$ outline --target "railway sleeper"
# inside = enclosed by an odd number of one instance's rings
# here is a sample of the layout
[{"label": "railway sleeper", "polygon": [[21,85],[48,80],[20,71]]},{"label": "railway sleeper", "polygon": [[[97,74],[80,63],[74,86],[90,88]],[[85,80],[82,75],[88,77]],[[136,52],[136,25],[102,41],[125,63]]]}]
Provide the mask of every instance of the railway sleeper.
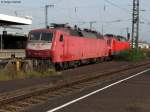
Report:
[{"label": "railway sleeper", "polygon": [[17,110],[17,108],[13,107],[12,107],[9,105],[5,107],[2,107],[2,109],[8,111],[12,112],[16,112]]},{"label": "railway sleeper", "polygon": [[36,96],[35,98],[39,100],[39,101],[43,101],[43,102],[47,100],[48,98],[49,100],[49,95],[44,96],[46,95],[42,96]]},{"label": "railway sleeper", "polygon": [[25,101],[19,101],[21,102],[17,102],[17,105],[21,107],[27,107],[31,105],[31,104]]},{"label": "railway sleeper", "polygon": [[17,110],[22,110],[22,108],[24,108],[17,105],[12,105],[14,104],[8,106],[11,108],[13,108]]},{"label": "railway sleeper", "polygon": [[29,98],[26,102],[32,105],[38,104],[39,102],[33,98]]},{"label": "railway sleeper", "polygon": [[13,112],[5,109],[0,109],[0,112]]}]

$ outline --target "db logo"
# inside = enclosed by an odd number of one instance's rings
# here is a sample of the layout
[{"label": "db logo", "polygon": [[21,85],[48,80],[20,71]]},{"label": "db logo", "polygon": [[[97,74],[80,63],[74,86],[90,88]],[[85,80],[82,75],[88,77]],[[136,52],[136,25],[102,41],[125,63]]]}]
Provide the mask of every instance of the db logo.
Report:
[{"label": "db logo", "polygon": [[38,43],[36,47],[38,49],[40,49],[42,47],[41,43]]}]

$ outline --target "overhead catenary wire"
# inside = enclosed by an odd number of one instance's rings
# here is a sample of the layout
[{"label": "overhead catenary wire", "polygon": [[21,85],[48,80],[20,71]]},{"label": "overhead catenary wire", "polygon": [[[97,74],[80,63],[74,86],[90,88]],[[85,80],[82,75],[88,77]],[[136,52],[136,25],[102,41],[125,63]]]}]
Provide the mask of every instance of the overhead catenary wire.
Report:
[{"label": "overhead catenary wire", "polygon": [[111,5],[120,9],[124,11],[124,12],[131,13],[130,10],[129,10],[125,8],[121,7],[118,5],[108,0],[103,0],[106,2]]},{"label": "overhead catenary wire", "polygon": [[[121,7],[118,5],[108,0],[106,0],[104,1],[111,5],[120,9],[130,14],[131,14],[131,10],[130,12],[128,9]],[[141,17],[141,21],[142,20],[149,22],[150,20],[149,20],[145,18]],[[145,7],[145,4],[142,0],[142,3]]]}]

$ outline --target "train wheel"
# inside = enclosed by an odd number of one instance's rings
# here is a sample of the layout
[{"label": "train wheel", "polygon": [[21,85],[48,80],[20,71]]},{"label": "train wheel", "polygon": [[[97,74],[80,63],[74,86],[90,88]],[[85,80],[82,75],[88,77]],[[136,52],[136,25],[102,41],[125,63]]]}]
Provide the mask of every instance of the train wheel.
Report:
[{"label": "train wheel", "polygon": [[99,62],[99,58],[96,58],[96,64],[100,63]]},{"label": "train wheel", "polygon": [[68,68],[70,68],[74,67],[74,62],[68,62]]},{"label": "train wheel", "polygon": [[105,58],[103,56],[101,59],[101,62],[105,62]]},{"label": "train wheel", "polygon": [[68,68],[68,62],[64,62],[63,65],[65,70],[66,69]]},{"label": "train wheel", "polygon": [[97,61],[98,59],[98,63],[102,63],[102,58],[98,58]]},{"label": "train wheel", "polygon": [[78,66],[78,61],[74,61],[74,66],[72,67],[77,68]]},{"label": "train wheel", "polygon": [[106,61],[111,61],[112,59],[109,55],[107,58],[106,56]]},{"label": "train wheel", "polygon": [[57,63],[55,67],[57,71],[58,70],[59,71],[64,70],[64,64],[62,63]]},{"label": "train wheel", "polygon": [[107,61],[108,59],[108,57],[104,57],[104,61]]},{"label": "train wheel", "polygon": [[108,56],[110,57],[110,61],[112,61],[114,57],[111,55],[112,56]]},{"label": "train wheel", "polygon": [[77,62],[77,66],[81,66],[82,65],[80,60],[78,61]]}]

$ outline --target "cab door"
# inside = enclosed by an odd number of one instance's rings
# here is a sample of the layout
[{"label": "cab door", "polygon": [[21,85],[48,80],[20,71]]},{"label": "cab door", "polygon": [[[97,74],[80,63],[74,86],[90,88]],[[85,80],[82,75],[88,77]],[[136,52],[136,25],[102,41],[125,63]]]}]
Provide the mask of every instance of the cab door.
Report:
[{"label": "cab door", "polygon": [[64,49],[65,43],[64,36],[61,32],[58,39],[58,44],[59,42],[58,47],[57,51],[58,49],[57,53],[58,51],[59,57],[61,62],[64,61]]}]

